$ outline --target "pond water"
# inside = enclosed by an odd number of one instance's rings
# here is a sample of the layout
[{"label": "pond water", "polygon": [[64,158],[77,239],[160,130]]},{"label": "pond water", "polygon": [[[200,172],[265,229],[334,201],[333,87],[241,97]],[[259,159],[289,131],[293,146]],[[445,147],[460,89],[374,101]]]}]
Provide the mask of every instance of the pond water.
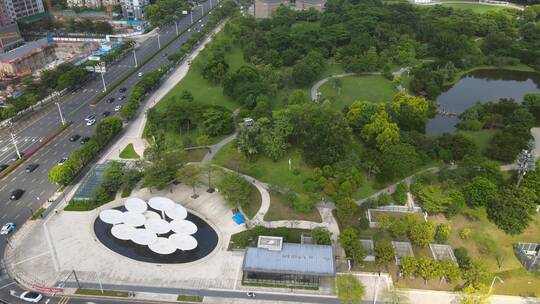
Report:
[{"label": "pond water", "polygon": [[[528,93],[540,92],[540,74],[538,73],[503,70],[476,70],[467,74],[454,85],[448,88],[437,98],[437,102],[441,111],[459,113],[472,106],[478,101],[482,102],[497,101],[501,98],[511,98],[520,103],[524,96]],[[426,130],[427,134],[438,135],[444,133],[450,133],[456,131],[455,124],[459,121],[458,117],[453,117],[437,115],[435,118],[429,120]]]},{"label": "pond water", "polygon": [[[198,246],[194,250],[184,251],[178,250],[172,254],[166,255],[158,254],[152,251],[146,246],[139,245],[129,240],[126,241],[115,238],[111,233],[111,229],[113,225],[105,223],[98,216],[94,224],[94,230],[97,237],[101,243],[111,250],[122,255],[135,260],[144,262],[164,264],[185,263],[196,261],[210,254],[216,247],[218,243],[218,236],[216,231],[207,223],[204,220],[193,214],[188,212],[187,220],[193,222],[197,227],[197,232],[192,235],[198,242]],[[125,206],[114,208],[121,211],[126,211]],[[159,236],[168,237],[172,232]],[[172,219],[166,217],[166,220],[170,222]],[[150,211],[160,212],[149,208]]]}]

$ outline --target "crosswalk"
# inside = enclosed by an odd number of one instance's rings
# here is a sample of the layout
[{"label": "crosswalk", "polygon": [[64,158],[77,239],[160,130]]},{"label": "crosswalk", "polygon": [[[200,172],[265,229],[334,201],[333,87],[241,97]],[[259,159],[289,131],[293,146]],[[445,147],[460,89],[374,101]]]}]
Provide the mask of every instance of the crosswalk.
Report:
[{"label": "crosswalk", "polygon": [[65,304],[69,302],[70,298],[68,297],[63,296],[63,298],[62,296],[58,302],[58,304]]}]

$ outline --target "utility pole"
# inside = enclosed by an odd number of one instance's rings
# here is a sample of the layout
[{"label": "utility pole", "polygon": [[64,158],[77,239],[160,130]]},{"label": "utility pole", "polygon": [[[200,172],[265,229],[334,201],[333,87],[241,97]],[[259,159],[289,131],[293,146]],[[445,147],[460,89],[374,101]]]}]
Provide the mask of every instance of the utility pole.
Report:
[{"label": "utility pole", "polygon": [[66,123],[63,116],[60,105],[58,102],[55,102],[56,106],[57,105],[59,112],[61,120],[61,124],[63,125],[67,124]]},{"label": "utility pole", "polygon": [[12,123],[10,126],[10,133],[12,141],[16,151],[16,153],[18,157],[18,159],[21,159],[21,155],[17,145],[17,142],[14,134],[12,130]]},{"label": "utility pole", "polygon": [[135,62],[135,66],[137,69],[138,65],[137,58],[135,49],[133,49],[133,53]]}]

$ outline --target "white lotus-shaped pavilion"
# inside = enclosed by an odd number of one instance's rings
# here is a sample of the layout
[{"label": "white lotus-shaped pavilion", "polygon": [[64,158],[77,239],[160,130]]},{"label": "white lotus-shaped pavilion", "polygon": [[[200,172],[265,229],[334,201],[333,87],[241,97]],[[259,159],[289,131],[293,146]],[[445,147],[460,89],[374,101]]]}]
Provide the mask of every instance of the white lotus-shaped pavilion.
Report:
[{"label": "white lotus-shaped pavilion", "polygon": [[[197,226],[192,222],[185,219],[188,215],[187,211],[184,207],[168,198],[162,197],[153,197],[147,202],[138,198],[129,198],[125,201],[124,205],[127,211],[123,212],[116,209],[108,209],[100,212],[99,217],[105,223],[112,224],[111,233],[115,238],[122,240],[129,240],[139,245],[147,246],[152,251],[159,254],[171,254],[178,250],[185,251],[195,249],[198,244],[196,239],[191,235],[197,232]],[[148,206],[157,211],[161,212],[161,215],[154,211],[148,210]],[[174,232],[167,237],[161,236],[172,231]],[[173,219],[168,222],[167,218]]]}]

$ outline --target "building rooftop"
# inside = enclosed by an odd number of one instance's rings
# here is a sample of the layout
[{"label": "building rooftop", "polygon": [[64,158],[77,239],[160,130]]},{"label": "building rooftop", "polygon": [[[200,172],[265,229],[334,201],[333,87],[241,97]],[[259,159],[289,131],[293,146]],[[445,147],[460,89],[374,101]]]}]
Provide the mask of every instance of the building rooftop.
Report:
[{"label": "building rooftop", "polygon": [[322,245],[284,243],[281,251],[270,250],[263,248],[257,248],[251,247],[247,248],[244,258],[243,267],[243,271],[249,271],[267,273],[298,274],[324,276],[335,276],[336,272],[333,248],[330,246]]},{"label": "building rooftop", "polygon": [[29,42],[22,46],[14,49],[6,53],[0,54],[0,62],[10,62],[28,54],[34,51],[34,50],[42,48],[50,44],[47,38],[45,38],[38,40]]}]

